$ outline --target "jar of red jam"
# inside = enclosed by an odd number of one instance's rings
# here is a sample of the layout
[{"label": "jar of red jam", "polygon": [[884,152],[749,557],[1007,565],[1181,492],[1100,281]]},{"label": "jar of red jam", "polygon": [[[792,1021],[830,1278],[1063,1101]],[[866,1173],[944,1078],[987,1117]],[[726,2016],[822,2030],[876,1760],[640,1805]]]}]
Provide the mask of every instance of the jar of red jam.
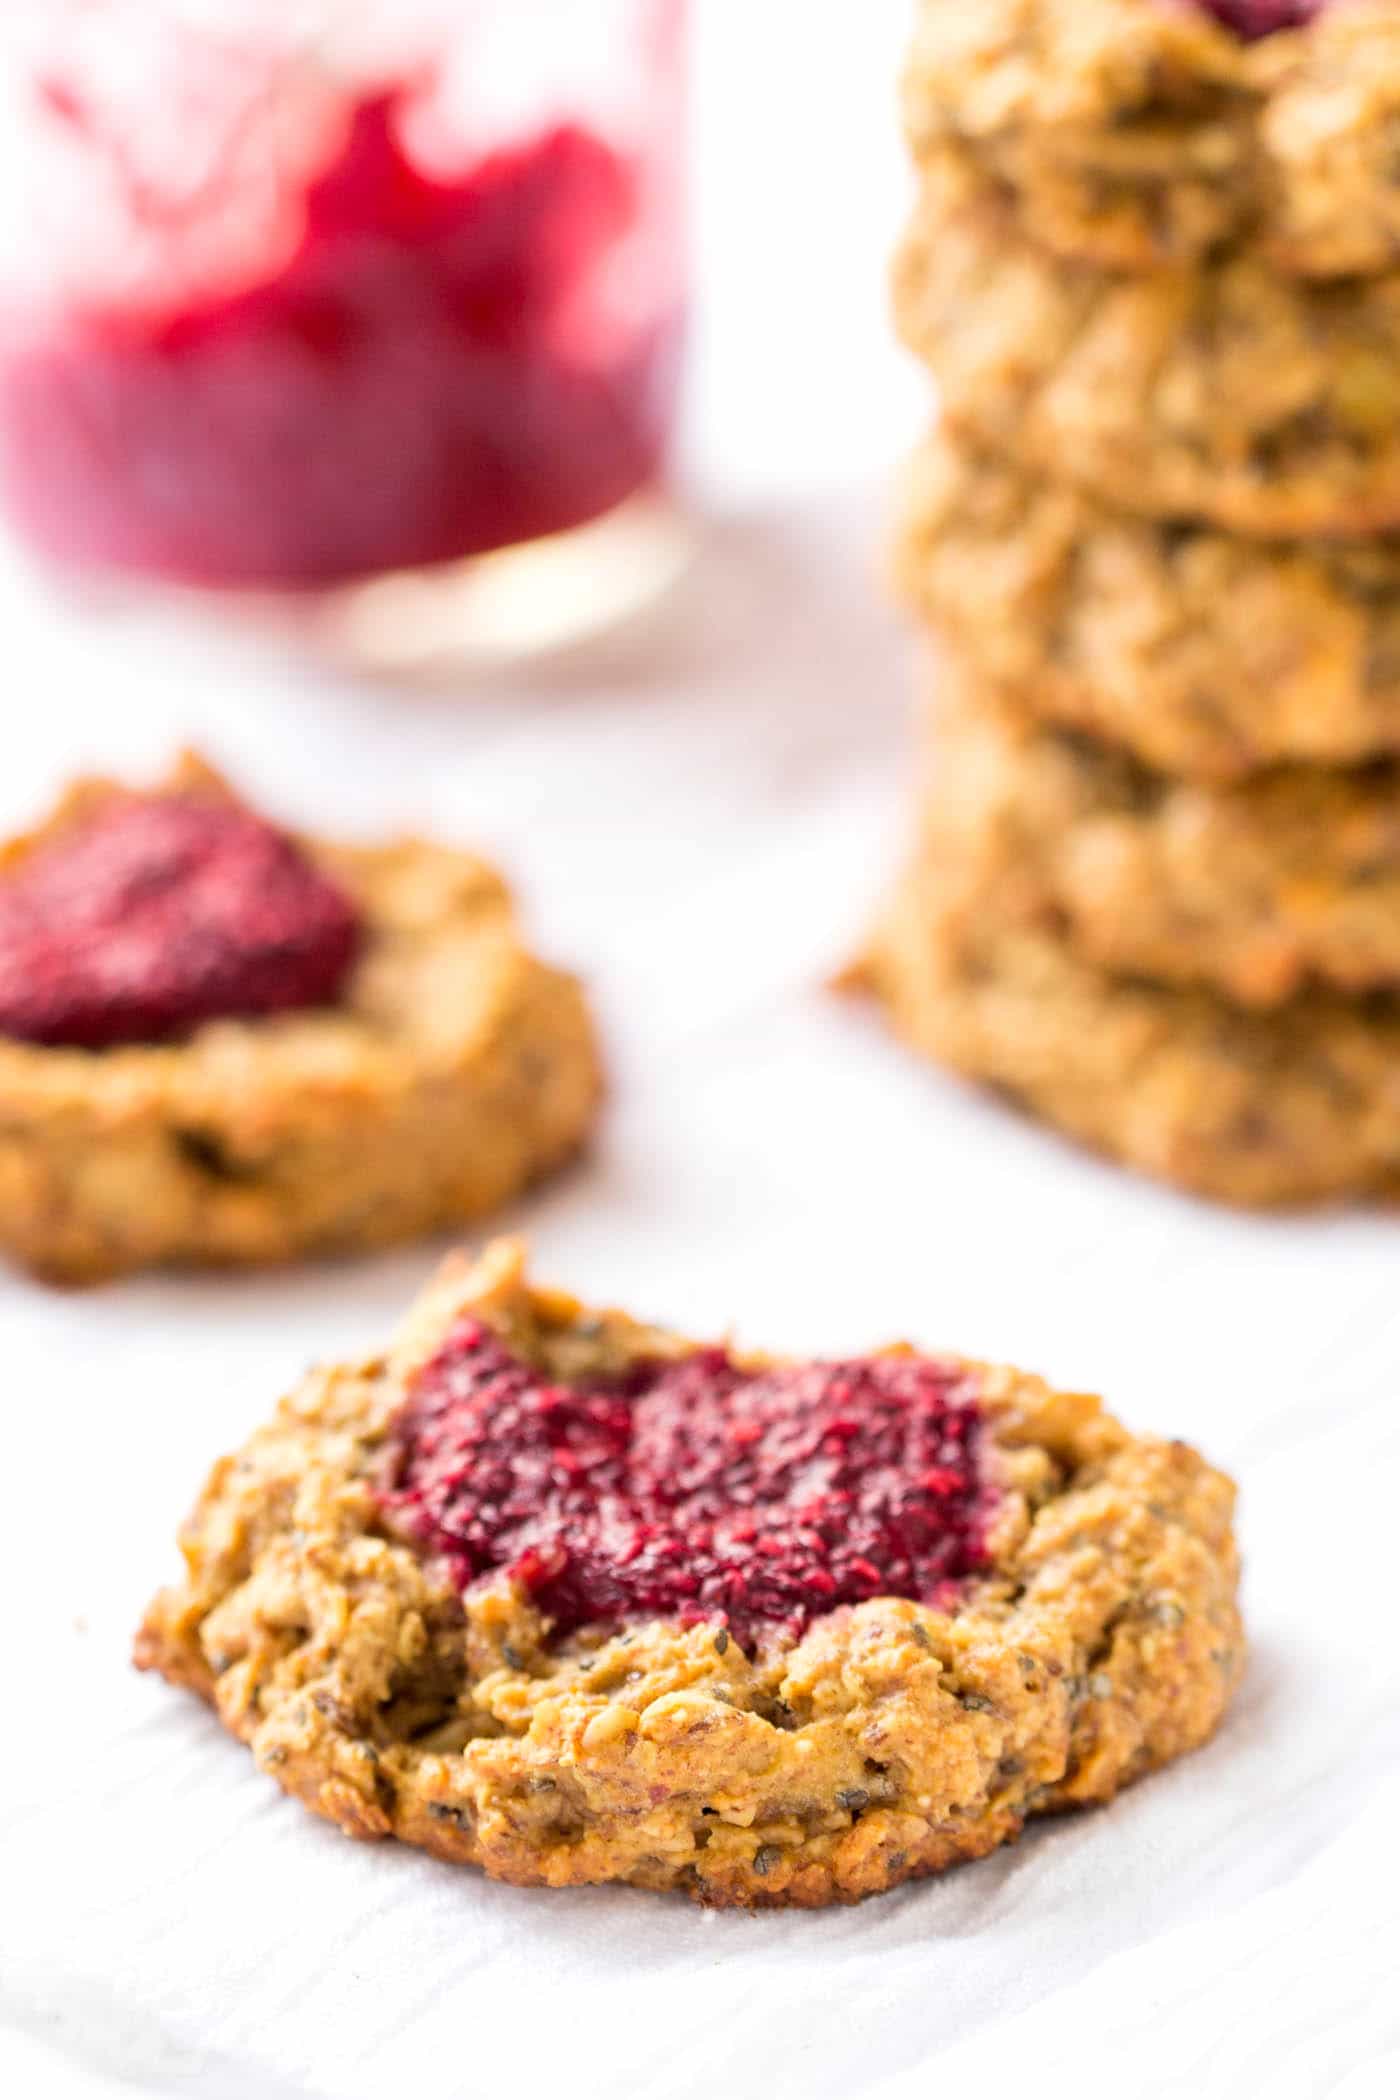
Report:
[{"label": "jar of red jam", "polygon": [[[682,0],[50,0],[4,25],[3,273],[0,277],[0,495],[19,534],[55,564],[185,584],[390,609],[434,639],[439,585],[482,601],[482,577],[515,565],[496,599],[514,605],[525,642],[534,630],[519,559],[535,556],[541,591],[562,574],[581,618],[618,597],[618,547],[643,548],[673,419],[684,316]],[[617,521],[597,594],[560,559],[565,537]],[[534,628],[552,639],[566,614],[539,603]],[[384,645],[412,658],[422,638],[405,631]]]}]

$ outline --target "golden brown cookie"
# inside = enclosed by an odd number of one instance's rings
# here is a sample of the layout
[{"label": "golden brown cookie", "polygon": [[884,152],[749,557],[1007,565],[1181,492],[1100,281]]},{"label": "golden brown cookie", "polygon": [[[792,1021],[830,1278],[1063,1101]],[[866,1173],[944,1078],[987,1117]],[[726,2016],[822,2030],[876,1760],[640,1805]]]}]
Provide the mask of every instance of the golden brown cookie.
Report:
[{"label": "golden brown cookie", "polygon": [[[1380,272],[1400,261],[1400,180],[1393,143],[1400,118],[1400,20],[1391,0],[1345,0],[1292,31],[1246,41],[1190,0],[922,0],[903,90],[907,131],[917,159],[956,147],[1009,192],[1023,231],[1063,256],[1130,271],[1194,263],[1243,238],[1257,242],[1279,270],[1322,275]],[[1307,12],[1295,2],[1273,10],[1280,19]]]},{"label": "golden brown cookie", "polygon": [[[190,760],[158,791],[140,793],[103,780],[80,783],[39,831],[6,847],[0,877],[4,997],[34,1041],[0,1034],[0,1247],[46,1278],[83,1283],[150,1265],[259,1263],[385,1245],[476,1216],[502,1203],[578,1149],[600,1094],[595,1038],[578,983],[536,960],[522,944],[508,892],[497,873],[472,855],[417,841],[350,847],[271,833],[199,761]],[[108,852],[101,828],[124,811],[168,815],[167,803],[184,813],[213,808],[270,840],[302,873],[346,900],[356,925],[354,955],[333,998],[208,1020],[179,1033],[163,1008],[162,943],[148,941],[135,888],[156,878],[130,861],[145,845],[122,835]],[[54,849],[96,839],[120,906],[101,952],[84,960],[88,898]],[[64,982],[42,1002],[28,998],[26,960],[26,885],[54,861],[45,909],[59,917],[39,962]],[[195,867],[192,874],[155,873],[173,893],[200,896],[202,939],[227,905],[228,870]],[[297,926],[274,928],[258,966],[275,966],[296,946]],[[109,1018],[93,989],[109,1002],[123,998],[122,1035],[97,1041]],[[191,929],[175,927],[163,950],[178,963],[190,948]],[[158,1017],[162,1040],[130,1040],[146,1010]],[[265,933],[266,888],[251,897],[245,917]],[[154,988],[132,992],[133,953]]]},{"label": "golden brown cookie", "polygon": [[1206,1739],[1219,1721],[1242,1666],[1231,1484],[1185,1445],[1132,1436],[1087,1396],[1059,1393],[1024,1373],[900,1349],[841,1364],[798,1364],[699,1345],[529,1284],[517,1245],[448,1264],[388,1354],[312,1374],[235,1456],[218,1463],[182,1535],[185,1580],[153,1602],[137,1641],[137,1662],[202,1695],[284,1789],[354,1838],[396,1837],[509,1882],[550,1887],[621,1880],[718,1904],[814,1906],[867,1895],[992,1850],[1034,1815],[1097,1801]]},{"label": "golden brown cookie", "polygon": [[1353,992],[1400,984],[1400,771],[1393,762],[1354,772],[1301,768],[1261,776],[1232,788],[1212,788],[1156,774],[1086,737],[1019,728],[949,670],[930,715],[922,823],[930,854],[948,864],[1001,870],[1019,888],[1022,910],[1057,922],[1075,953],[1106,970],[1214,988],[1242,1006],[1277,1007],[1314,982]]},{"label": "golden brown cookie", "polygon": [[1350,764],[1400,750],[1400,538],[1281,544],[1138,518],[935,433],[909,466],[894,566],[900,596],[1024,719],[1083,729],[1125,746],[1150,766],[1204,780],[1227,780],[1279,763]]},{"label": "golden brown cookie", "polygon": [[1283,278],[1256,251],[1230,251],[1208,267],[1127,278],[1064,263],[1023,238],[1008,212],[950,161],[941,161],[925,173],[920,200],[895,268],[895,312],[906,343],[933,369],[948,425],[964,439],[1085,489],[1114,507],[1163,520],[1206,520],[1235,532],[1265,536],[1363,536],[1400,524],[1400,273],[1321,284]]},{"label": "golden brown cookie", "polygon": [[1390,996],[1354,1001],[1314,993],[1270,1014],[1247,1014],[1212,994],[1111,975],[1077,958],[1053,922],[1024,913],[1019,883],[983,868],[947,867],[926,861],[907,873],[876,935],[861,975],[886,1006],[893,1024],[914,1046],[972,1079],[987,1083],[1095,1149],[1188,1190],[1244,1206],[1283,1206],[1400,1193],[1400,1005]]}]

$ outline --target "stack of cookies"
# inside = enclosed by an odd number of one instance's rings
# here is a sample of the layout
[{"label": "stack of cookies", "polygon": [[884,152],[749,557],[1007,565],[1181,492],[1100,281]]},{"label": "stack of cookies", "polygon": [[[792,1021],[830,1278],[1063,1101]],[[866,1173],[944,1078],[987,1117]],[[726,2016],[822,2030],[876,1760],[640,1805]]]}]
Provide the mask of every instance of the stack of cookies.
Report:
[{"label": "stack of cookies", "polygon": [[943,416],[911,472],[897,559],[903,592],[934,639],[918,851],[875,943],[870,973],[898,1025],[922,1047],[1134,1165],[1220,1198],[1263,1205],[1380,1192],[1400,1182],[1400,138],[1400,6],[1380,0],[923,0],[905,98],[921,191],[895,277],[901,333],[936,376]]}]

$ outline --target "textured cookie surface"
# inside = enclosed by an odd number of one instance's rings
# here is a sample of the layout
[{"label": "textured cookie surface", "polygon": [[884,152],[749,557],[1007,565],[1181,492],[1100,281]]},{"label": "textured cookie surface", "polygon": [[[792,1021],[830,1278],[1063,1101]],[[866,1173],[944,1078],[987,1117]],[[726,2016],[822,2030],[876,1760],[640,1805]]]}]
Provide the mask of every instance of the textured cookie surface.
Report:
[{"label": "textured cookie surface", "polygon": [[925,172],[919,204],[895,268],[895,311],[906,342],[934,370],[949,426],[972,441],[1093,492],[1114,507],[1170,520],[1199,519],[1256,536],[1365,535],[1400,523],[1400,274],[1319,284],[1284,279],[1254,250],[1231,251],[1206,268],[1124,277],[1064,263],[1023,238],[1006,210],[945,157]]},{"label": "textured cookie surface", "polygon": [[[474,856],[415,841],[343,847],[305,839],[306,857],[351,900],[359,922],[358,952],[335,1004],[202,1025],[183,1040],[88,1050],[0,1038],[0,1247],[39,1274],[82,1282],[152,1265],[266,1262],[391,1243],[477,1215],[505,1201],[580,1145],[595,1109],[600,1080],[593,1031],[577,982],[537,961],[522,944],[508,891],[495,872]],[[5,849],[6,869],[130,791],[97,780],[79,784],[41,831]],[[171,791],[229,797],[230,791],[195,760],[173,776]]]},{"label": "textured cookie surface", "polygon": [[1224,781],[1279,763],[1347,765],[1400,750],[1400,539],[1280,544],[1138,517],[935,434],[908,469],[894,565],[899,593],[1020,716],[1097,733],[1163,771]]},{"label": "textured cookie surface", "polygon": [[1112,975],[1076,957],[1055,922],[1023,911],[1024,892],[1016,872],[925,861],[907,874],[872,944],[864,974],[898,1030],[915,1046],[974,1080],[993,1086],[1086,1144],[1186,1189],[1244,1206],[1285,1206],[1371,1196],[1392,1198],[1400,1187],[1400,1006],[1389,996],[1354,1001],[1313,993],[1269,1014],[1249,1014],[1208,993]]},{"label": "textured cookie surface", "polygon": [[1400,21],[1390,0],[1304,7],[1294,0],[1234,0],[1237,18],[1260,25],[1310,13],[1315,18],[1294,31],[1244,40],[1189,0],[923,0],[905,82],[906,125],[917,158],[955,146],[1010,192],[1023,231],[1063,255],[1130,270],[1190,264],[1241,238],[1256,242],[1275,268],[1324,275],[1381,272],[1400,258],[1400,185],[1393,144],[1400,103]]},{"label": "textured cookie surface", "polygon": [[1151,772],[1088,738],[1016,728],[967,683],[948,673],[930,712],[923,821],[930,852],[948,863],[997,871],[1021,887],[1020,911],[1058,921],[1078,954],[1110,971],[1215,987],[1243,1006],[1275,1007],[1315,982],[1357,992],[1400,983],[1400,773],[1393,762],[1353,772],[1303,768],[1269,774],[1231,788],[1209,788]]},{"label": "textured cookie surface", "polygon": [[[713,1351],[528,1285],[518,1247],[447,1265],[388,1356],[312,1375],[238,1454],[217,1464],[182,1536],[185,1581],[155,1599],[138,1638],[137,1661],[198,1692],[286,1790],[357,1838],[395,1836],[508,1881],[546,1886],[622,1880],[722,1904],[811,1906],[856,1898],[979,1855],[1015,1836],[1028,1816],[1097,1801],[1206,1738],[1221,1716],[1242,1664],[1231,1485],[1185,1445],[1133,1437],[1089,1399],[1010,1370],[893,1350],[848,1366],[801,1366]],[[716,1478],[782,1478],[781,1496],[715,1512],[709,1543],[752,1603],[795,1540],[806,1542],[805,1609],[737,1631],[703,1598],[689,1610],[591,1621],[541,1608],[580,1565],[596,1574],[619,1490],[611,1459],[579,1425],[609,1417],[669,1373],[698,1377],[721,1356],[756,1398],[753,1416],[730,1408],[718,1447],[698,1433],[675,1498],[694,1516]],[[840,1449],[864,1432],[858,1401],[823,1417],[818,1446],[791,1464],[811,1420],[773,1408],[775,1392],[805,1392],[814,1377],[829,1401],[845,1387],[934,1382],[967,1430],[931,1469],[917,1442],[863,1472],[856,1527],[876,1493],[885,1511],[884,1572],[842,1552]],[[483,1339],[531,1401],[536,1428],[451,1478],[452,1551],[434,1552],[405,1452],[405,1437],[440,1481],[445,1444],[422,1445],[424,1410],[460,1439],[466,1368]],[[969,1472],[978,1485],[976,1543],[928,1595],[878,1593],[896,1554]],[[544,1502],[570,1509],[570,1528],[494,1567],[487,1537],[530,1467]],[[825,1610],[820,1579],[828,1547],[832,1582],[864,1585],[861,1601]],[[693,1563],[662,1554],[681,1591]],[[556,1455],[547,1465],[528,1456],[544,1435]],[[636,1568],[626,1543],[612,1565]]]}]

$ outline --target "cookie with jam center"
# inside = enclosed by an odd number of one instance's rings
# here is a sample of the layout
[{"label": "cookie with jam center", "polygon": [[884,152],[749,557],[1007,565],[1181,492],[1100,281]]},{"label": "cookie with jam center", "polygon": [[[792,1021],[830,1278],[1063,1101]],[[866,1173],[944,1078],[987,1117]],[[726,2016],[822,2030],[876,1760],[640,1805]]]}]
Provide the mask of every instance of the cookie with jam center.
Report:
[{"label": "cookie with jam center", "polygon": [[153,1601],[137,1638],[137,1662],[200,1694],[286,1791],[357,1839],[395,1837],[508,1882],[547,1887],[620,1881],[718,1904],[815,1906],[868,1895],[992,1850],[1040,1814],[1101,1801],[1212,1734],[1238,1681],[1243,1659],[1230,1483],[1184,1444],[1131,1435],[1090,1396],[1059,1392],[1025,1373],[902,1346],[839,1362],[796,1362],[691,1340],[531,1284],[517,1243],[449,1261],[383,1355],[313,1373],[232,1459],[219,1462],[182,1533],[185,1578]]},{"label": "cookie with jam center", "polygon": [[528,952],[501,876],[473,855],[415,839],[360,846],[296,837],[266,822],[202,761],[188,756],[159,787],[143,791],[105,780],[79,781],[41,828],[0,851],[0,1247],[23,1266],[55,1281],[88,1282],[149,1266],[263,1263],[385,1245],[471,1218],[505,1202],[580,1146],[600,1094],[597,1046],[580,985]]}]

